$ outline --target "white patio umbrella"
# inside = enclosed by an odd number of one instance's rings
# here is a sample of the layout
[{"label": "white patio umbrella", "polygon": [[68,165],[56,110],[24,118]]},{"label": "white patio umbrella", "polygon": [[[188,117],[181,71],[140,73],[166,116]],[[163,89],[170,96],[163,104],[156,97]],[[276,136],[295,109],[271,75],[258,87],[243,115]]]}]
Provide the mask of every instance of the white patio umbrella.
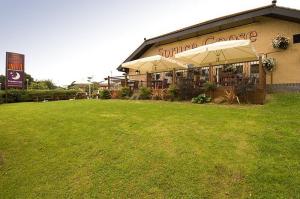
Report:
[{"label": "white patio umbrella", "polygon": [[203,46],[177,54],[175,55],[175,59],[185,64],[192,64],[197,67],[201,67],[205,66],[214,65],[228,64],[259,60],[256,52],[252,45],[250,40],[235,40],[233,41],[224,41],[211,44]]},{"label": "white patio umbrella", "polygon": [[138,71],[141,73],[147,73],[163,72],[170,71],[174,69],[178,70],[182,69],[186,69],[188,67],[183,64],[173,59],[163,57],[159,55],[157,55],[155,56],[147,57],[132,61],[122,64],[122,67],[125,68],[133,69]]}]

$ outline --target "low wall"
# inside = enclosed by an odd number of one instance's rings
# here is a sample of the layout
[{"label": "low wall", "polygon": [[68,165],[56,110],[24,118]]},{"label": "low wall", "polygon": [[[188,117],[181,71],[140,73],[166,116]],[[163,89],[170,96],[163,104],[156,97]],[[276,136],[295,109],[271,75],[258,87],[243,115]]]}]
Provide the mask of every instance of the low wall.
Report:
[{"label": "low wall", "polygon": [[300,83],[292,83],[288,84],[277,84],[267,85],[267,91],[268,93],[285,92],[300,92]]},{"label": "low wall", "polygon": [[[242,102],[250,103],[255,104],[264,104],[265,102],[266,93],[264,89],[257,89],[253,91],[248,91],[245,99],[240,98],[239,100]],[[225,91],[228,90],[232,90],[232,87],[218,87],[217,89],[213,91],[213,95],[212,96],[214,99],[220,97],[225,97]]]}]

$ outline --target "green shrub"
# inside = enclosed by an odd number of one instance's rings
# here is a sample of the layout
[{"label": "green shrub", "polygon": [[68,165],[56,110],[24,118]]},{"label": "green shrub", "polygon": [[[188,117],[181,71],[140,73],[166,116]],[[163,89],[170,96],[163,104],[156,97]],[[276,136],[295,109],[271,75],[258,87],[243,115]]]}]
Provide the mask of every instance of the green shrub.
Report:
[{"label": "green shrub", "polygon": [[0,92],[0,104],[3,104],[5,101],[5,92],[1,91]]},{"label": "green shrub", "polygon": [[151,94],[152,92],[150,88],[145,87],[141,87],[139,90],[139,99],[144,100],[149,99],[151,98]]},{"label": "green shrub", "polygon": [[177,100],[178,99],[180,95],[178,94],[180,94],[179,90],[176,86],[172,85],[168,88],[167,93],[167,99],[169,99],[173,101],[173,100]]},{"label": "green shrub", "polygon": [[99,94],[99,98],[102,99],[111,99],[111,96],[110,91],[105,89],[106,90],[101,90]]},{"label": "green shrub", "polygon": [[181,100],[190,100],[199,93],[194,87],[194,83],[191,81],[187,81],[183,78],[177,81],[177,86],[179,95],[178,99]]},{"label": "green shrub", "polygon": [[217,87],[215,83],[210,82],[206,82],[204,85],[204,89],[207,91],[212,91],[216,89]]},{"label": "green shrub", "polygon": [[24,94],[24,91],[22,90],[8,90],[7,93],[7,103],[22,102]]},{"label": "green shrub", "polygon": [[[24,90],[16,90],[10,89],[12,90],[7,90],[7,103],[24,102],[40,101],[47,100],[67,100],[75,98],[77,92],[73,90],[28,90],[30,91]],[[0,96],[0,103],[5,101],[6,95],[4,91],[1,91]]]},{"label": "green shrub", "polygon": [[195,97],[192,99],[192,103],[202,104],[206,103],[211,102],[211,98],[206,96],[205,94],[200,94],[199,96]]},{"label": "green shrub", "polygon": [[77,90],[76,97],[76,99],[87,99],[87,93],[85,92],[83,92],[79,90]]},{"label": "green shrub", "polygon": [[119,92],[119,97],[123,99],[126,98],[124,99],[129,98],[130,98],[132,94],[131,90],[129,90],[131,89],[127,87],[123,87]]},{"label": "green shrub", "polygon": [[33,91],[28,91],[29,99],[32,99],[29,101],[33,101],[50,100],[64,100],[73,99],[76,97],[77,91],[73,90],[51,90],[45,91],[35,90],[31,90]]},{"label": "green shrub", "polygon": [[99,95],[97,91],[94,91],[94,93],[93,91],[91,95],[92,99],[96,99],[99,98]]}]

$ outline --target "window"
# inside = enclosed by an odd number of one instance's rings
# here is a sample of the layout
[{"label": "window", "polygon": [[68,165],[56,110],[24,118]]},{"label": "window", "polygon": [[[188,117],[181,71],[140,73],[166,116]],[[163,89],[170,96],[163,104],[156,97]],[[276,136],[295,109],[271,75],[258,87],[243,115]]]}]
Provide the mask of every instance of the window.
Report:
[{"label": "window", "polygon": [[295,34],[293,37],[293,43],[296,44],[296,43],[300,43],[300,34]]},{"label": "window", "polygon": [[155,76],[155,80],[159,80],[160,78],[160,74],[156,74]]},{"label": "window", "polygon": [[252,64],[251,67],[250,72],[251,74],[255,74],[259,73],[259,64]]},{"label": "window", "polygon": [[[259,77],[259,64],[251,64],[250,71],[250,78],[258,79]],[[258,80],[257,81],[255,80],[253,81],[257,82]]]},{"label": "window", "polygon": [[243,74],[243,65],[236,65],[236,70],[238,74]]},{"label": "window", "polygon": [[208,76],[209,74],[209,69],[202,69],[201,72],[201,76]]},{"label": "window", "polygon": [[203,68],[202,67],[201,72],[200,80],[204,81],[208,81],[209,77],[209,68]]}]

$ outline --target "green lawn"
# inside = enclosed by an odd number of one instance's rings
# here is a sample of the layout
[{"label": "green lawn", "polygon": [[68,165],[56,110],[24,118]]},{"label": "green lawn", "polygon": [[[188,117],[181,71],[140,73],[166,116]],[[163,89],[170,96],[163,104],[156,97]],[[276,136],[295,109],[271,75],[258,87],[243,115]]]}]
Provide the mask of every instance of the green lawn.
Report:
[{"label": "green lawn", "polygon": [[41,103],[25,103],[0,105],[0,199],[19,198],[185,198],[300,198],[300,94],[273,95],[267,105],[259,106],[196,105],[191,103],[110,100],[106,101],[68,101]]}]

